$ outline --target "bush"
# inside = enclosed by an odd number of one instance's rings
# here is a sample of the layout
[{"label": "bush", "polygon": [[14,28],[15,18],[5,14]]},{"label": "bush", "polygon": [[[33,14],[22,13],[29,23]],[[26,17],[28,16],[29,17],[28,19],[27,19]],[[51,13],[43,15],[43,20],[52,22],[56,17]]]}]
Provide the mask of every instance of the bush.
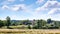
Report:
[{"label": "bush", "polygon": [[31,29],[30,25],[28,25],[28,29]]}]

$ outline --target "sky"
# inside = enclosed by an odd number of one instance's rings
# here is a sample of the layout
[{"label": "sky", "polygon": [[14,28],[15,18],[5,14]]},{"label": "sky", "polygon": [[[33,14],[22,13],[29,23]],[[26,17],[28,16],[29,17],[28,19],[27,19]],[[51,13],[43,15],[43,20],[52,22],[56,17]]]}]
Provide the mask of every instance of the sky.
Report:
[{"label": "sky", "polygon": [[1,20],[5,20],[8,15],[11,19],[12,20],[23,20],[27,19],[31,20],[36,19],[37,20],[38,19],[42,19],[47,20],[45,19],[51,18],[53,20],[59,20],[60,22],[60,0],[0,0],[0,18]]}]

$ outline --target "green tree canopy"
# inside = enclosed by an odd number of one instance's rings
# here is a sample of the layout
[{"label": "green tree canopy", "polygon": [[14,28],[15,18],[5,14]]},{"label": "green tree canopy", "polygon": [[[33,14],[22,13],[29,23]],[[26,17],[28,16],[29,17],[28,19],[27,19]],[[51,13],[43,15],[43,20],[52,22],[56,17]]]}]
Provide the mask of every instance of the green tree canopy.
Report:
[{"label": "green tree canopy", "polygon": [[9,22],[11,21],[9,16],[6,17],[7,25],[7,29],[11,23]]}]

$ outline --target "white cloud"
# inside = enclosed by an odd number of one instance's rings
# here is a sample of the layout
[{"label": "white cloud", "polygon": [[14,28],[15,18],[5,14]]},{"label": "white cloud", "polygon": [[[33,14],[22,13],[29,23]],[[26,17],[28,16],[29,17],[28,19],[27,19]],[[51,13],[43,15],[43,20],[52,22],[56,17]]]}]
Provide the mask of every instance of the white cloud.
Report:
[{"label": "white cloud", "polygon": [[[47,8],[60,8],[60,3],[56,1],[48,1],[46,7]],[[51,4],[51,2],[52,2],[52,3]]]},{"label": "white cloud", "polygon": [[55,8],[51,10],[48,12],[49,15],[57,13],[55,14],[59,13],[58,14],[60,13],[60,9],[59,8]]},{"label": "white cloud", "polygon": [[47,12],[49,13],[47,14],[55,12],[55,9],[58,8],[59,10],[60,6],[60,3],[55,0],[49,0],[41,7],[36,8],[36,12],[45,11],[50,11],[51,9],[51,12]]},{"label": "white cloud", "polygon": [[12,3],[16,1],[14,0],[4,0],[4,1],[0,3],[1,5],[5,5],[3,4],[7,5]]},{"label": "white cloud", "polygon": [[8,9],[12,11],[26,11],[27,12],[31,10],[27,8],[31,7],[29,6],[24,5],[26,4],[16,4],[18,5],[7,6],[9,5],[4,5],[0,8],[4,9]]},{"label": "white cloud", "polygon": [[[45,17],[44,19],[47,19],[50,18],[54,20],[55,19],[56,20],[60,20],[59,18],[60,18],[60,15],[59,17],[60,14],[60,3],[55,0],[48,0],[44,5],[35,9],[35,12],[38,14],[38,13],[46,11],[45,12],[47,11],[46,15],[43,14],[42,18]],[[55,17],[59,16],[58,18]],[[40,15],[41,14],[39,14],[39,15]],[[40,16],[38,16],[38,17],[39,17]],[[40,17],[41,19],[41,16]],[[48,18],[46,18],[46,17],[47,17]]]},{"label": "white cloud", "polygon": [[8,9],[10,8],[6,5],[4,5],[3,4],[2,9]]},{"label": "white cloud", "polygon": [[20,10],[19,9],[19,7],[12,7],[11,10],[16,11]]},{"label": "white cloud", "polygon": [[39,4],[45,1],[43,0],[37,0],[36,3]]},{"label": "white cloud", "polygon": [[49,10],[46,8],[44,8],[44,5],[43,7],[39,7],[35,9],[35,12],[39,13],[40,12]]},{"label": "white cloud", "polygon": [[14,0],[8,0],[6,1],[12,2],[16,1]]},{"label": "white cloud", "polygon": [[53,14],[56,10],[57,9],[53,9],[49,11],[48,14]]},{"label": "white cloud", "polygon": [[57,1],[55,0],[48,0],[51,1]]},{"label": "white cloud", "polygon": [[[8,9],[14,11],[22,11],[20,10],[25,11],[29,11],[28,8],[28,6],[24,4],[20,4],[10,5],[11,4],[15,1],[17,0],[6,0],[1,3],[2,6],[3,4],[2,9]],[[21,1],[25,1],[23,0],[18,0]]]},{"label": "white cloud", "polygon": [[11,7],[11,10],[16,11],[18,11],[23,10],[23,11],[27,9],[25,8],[27,8],[25,4],[18,4],[20,5],[15,5]]}]

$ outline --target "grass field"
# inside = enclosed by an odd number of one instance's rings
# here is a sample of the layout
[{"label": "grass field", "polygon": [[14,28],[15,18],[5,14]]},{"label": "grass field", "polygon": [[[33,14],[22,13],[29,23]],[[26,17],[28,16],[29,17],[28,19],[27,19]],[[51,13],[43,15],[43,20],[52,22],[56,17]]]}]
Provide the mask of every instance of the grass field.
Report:
[{"label": "grass field", "polygon": [[60,29],[0,29],[0,34],[60,34]]}]

